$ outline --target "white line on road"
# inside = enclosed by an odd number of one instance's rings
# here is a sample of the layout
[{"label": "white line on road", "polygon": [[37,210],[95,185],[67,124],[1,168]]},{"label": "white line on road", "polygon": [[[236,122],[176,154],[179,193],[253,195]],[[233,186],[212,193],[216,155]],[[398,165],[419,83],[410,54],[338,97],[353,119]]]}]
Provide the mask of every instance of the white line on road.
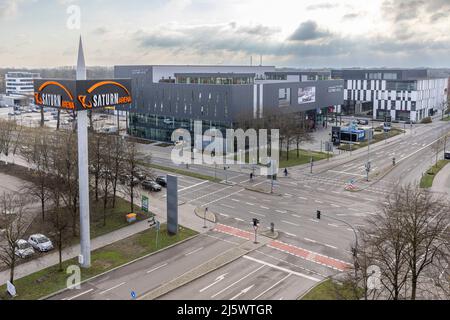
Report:
[{"label": "white line on road", "polygon": [[304,200],[308,200],[308,198],[302,197],[298,197],[299,199]]},{"label": "white line on road", "polygon": [[186,254],[184,255],[187,256],[188,256],[196,253],[202,250],[204,248],[202,247],[200,248],[199,248],[193,251]]},{"label": "white line on road", "polygon": [[310,221],[315,223],[319,223],[320,222],[314,219],[309,219]]},{"label": "white line on road", "polygon": [[231,217],[227,214],[220,213],[218,214],[224,217]]},{"label": "white line on road", "polygon": [[[243,280],[247,278],[253,274],[257,272],[266,266],[264,265],[262,265],[262,266],[254,270],[245,276],[228,286],[212,296],[210,297],[213,298],[214,298],[227,290]],[[244,257],[245,259],[245,256]]]},{"label": "white line on road", "polygon": [[210,181],[204,181],[202,182],[188,187],[178,190],[178,192],[181,192],[186,190],[191,189],[204,184],[208,183]]},{"label": "white line on road", "polygon": [[255,204],[247,202],[246,205],[253,206],[255,206]]},{"label": "white line on road", "polygon": [[77,295],[67,299],[68,300],[72,300],[77,298],[88,293],[92,292],[94,289],[89,289],[91,290],[88,290]]},{"label": "white line on road", "polygon": [[272,264],[265,261],[259,260],[249,256],[243,256],[243,258],[248,260],[256,262],[260,264],[263,264],[263,266],[267,266],[271,268],[275,269],[294,275],[301,277],[317,282],[321,281],[320,280],[316,278],[297,272],[293,271],[289,269],[277,266]]},{"label": "white line on road", "polygon": [[122,283],[115,286],[109,289],[105,290],[100,293],[100,295],[102,295],[112,290],[116,289],[125,284],[126,284],[126,282],[122,282]]},{"label": "white line on road", "polygon": [[234,218],[235,220],[241,222],[245,222],[245,220],[238,218]]},{"label": "white line on road", "polygon": [[304,240],[309,242],[316,243],[318,242],[316,241],[308,238],[304,238]]},{"label": "white line on road", "polygon": [[260,206],[261,209],[269,210],[269,208],[264,206]]},{"label": "white line on road", "polygon": [[240,189],[240,190],[235,192],[231,194],[220,198],[210,202],[202,205],[202,207],[205,207],[212,204],[213,203],[215,203],[222,200],[230,197],[236,194],[240,193],[246,189]]},{"label": "white line on road", "polygon": [[338,248],[334,246],[327,244],[325,244],[326,247],[337,250]]},{"label": "white line on road", "polygon": [[344,174],[352,176],[357,176],[366,177],[366,175],[355,174],[353,173],[346,172],[340,171],[328,170],[328,172],[336,173],[340,174]]},{"label": "white line on road", "polygon": [[303,218],[301,216],[294,214],[292,214],[293,217],[298,218]]},{"label": "white line on road", "polygon": [[230,209],[234,209],[236,208],[225,204],[221,204],[222,206]]},{"label": "white line on road", "polygon": [[270,287],[259,295],[253,299],[251,300],[256,300],[258,299],[271,290],[284,281],[289,278],[292,274],[290,272],[288,275]]},{"label": "white line on road", "polygon": [[328,226],[339,228],[341,226],[334,224],[328,224]]},{"label": "white line on road", "polygon": [[298,227],[301,227],[299,226],[301,225],[297,224],[287,221],[282,220],[281,222],[287,224]]},{"label": "white line on road", "polygon": [[231,201],[237,202],[241,202],[240,201],[239,199],[231,199]]},{"label": "white line on road", "polygon": [[248,212],[251,214],[262,217],[267,217],[263,214],[260,214],[255,212]]},{"label": "white line on road", "polygon": [[276,212],[283,214],[287,213],[287,211],[283,210],[276,210]]},{"label": "white line on road", "polygon": [[341,206],[335,204],[331,204],[331,206],[337,208],[341,208]]},{"label": "white line on road", "polygon": [[151,273],[168,265],[168,263],[166,263],[164,264],[159,266],[152,269],[148,271],[147,270],[147,274]]}]

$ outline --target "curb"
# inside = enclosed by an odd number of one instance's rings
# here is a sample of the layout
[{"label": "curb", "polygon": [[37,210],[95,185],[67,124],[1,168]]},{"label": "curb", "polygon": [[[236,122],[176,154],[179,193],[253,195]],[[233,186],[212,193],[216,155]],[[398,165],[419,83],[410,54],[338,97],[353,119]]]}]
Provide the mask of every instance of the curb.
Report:
[{"label": "curb", "polygon": [[[216,214],[210,211],[208,211],[209,214],[207,215],[206,220],[212,223],[216,223],[217,221],[217,219]],[[204,215],[201,215],[200,212],[201,208],[200,207],[196,207],[194,211],[195,215],[199,218],[204,219]],[[203,212],[205,211],[204,209]]]},{"label": "curb", "polygon": [[328,277],[324,279],[312,287],[296,299],[299,300],[303,300],[303,298],[316,288],[320,285],[324,283],[329,280],[333,280],[332,279],[331,275],[330,277]]},{"label": "curb", "polygon": [[[189,241],[201,235],[200,233],[198,234],[190,237],[178,242],[166,247],[154,252],[150,253],[119,266],[92,277],[84,280],[79,283],[81,285],[85,283],[107,274],[114,271],[127,266],[136,262],[140,261],[153,255],[155,255],[163,251]],[[46,296],[40,298],[37,300],[46,300],[50,298],[71,289],[65,288],[50,294]],[[100,247],[96,250],[101,249]]]}]

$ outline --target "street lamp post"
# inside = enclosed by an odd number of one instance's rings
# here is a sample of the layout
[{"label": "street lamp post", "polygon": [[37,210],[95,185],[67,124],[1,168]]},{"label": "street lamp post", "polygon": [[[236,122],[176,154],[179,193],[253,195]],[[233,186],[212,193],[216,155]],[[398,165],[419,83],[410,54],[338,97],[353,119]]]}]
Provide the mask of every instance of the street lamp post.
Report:
[{"label": "street lamp post", "polygon": [[207,217],[208,208],[205,208],[204,215],[204,224],[203,228],[206,229],[207,227],[206,223]]}]

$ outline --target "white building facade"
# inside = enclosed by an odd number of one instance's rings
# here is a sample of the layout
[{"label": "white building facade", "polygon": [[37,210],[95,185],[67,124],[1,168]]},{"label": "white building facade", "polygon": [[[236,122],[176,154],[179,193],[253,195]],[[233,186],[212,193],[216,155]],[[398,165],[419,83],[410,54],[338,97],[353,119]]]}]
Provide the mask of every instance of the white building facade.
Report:
[{"label": "white building facade", "polygon": [[445,108],[445,104],[447,100],[449,80],[448,78],[436,78],[430,77],[428,69],[401,69],[397,70],[381,69],[374,70],[354,69],[352,70],[337,70],[333,71],[333,78],[337,78],[344,79],[344,103],[349,114],[360,114],[366,112],[374,117],[374,119],[383,119],[388,115],[392,120],[409,121],[407,120],[418,122],[425,118],[441,112]]},{"label": "white building facade", "polygon": [[422,119],[442,110],[443,106],[447,99],[448,78],[443,79],[429,79],[410,81],[367,80],[347,80],[344,92],[344,100],[350,100],[358,102],[372,102],[373,106],[373,115],[374,119],[390,116],[394,120],[402,120],[421,121]]},{"label": "white building facade", "polygon": [[24,72],[9,72],[5,75],[6,93],[7,94],[32,95],[33,95],[34,91],[33,80],[36,79],[40,79],[40,74],[36,73]]}]

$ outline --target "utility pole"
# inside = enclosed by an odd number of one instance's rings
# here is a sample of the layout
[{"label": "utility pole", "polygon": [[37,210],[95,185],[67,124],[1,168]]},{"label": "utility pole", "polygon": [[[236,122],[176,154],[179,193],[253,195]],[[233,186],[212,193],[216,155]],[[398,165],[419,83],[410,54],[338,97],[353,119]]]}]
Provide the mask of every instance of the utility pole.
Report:
[{"label": "utility pole", "polygon": [[206,223],[207,217],[208,208],[205,208],[204,215],[204,224],[203,228],[206,229],[207,227]]}]

